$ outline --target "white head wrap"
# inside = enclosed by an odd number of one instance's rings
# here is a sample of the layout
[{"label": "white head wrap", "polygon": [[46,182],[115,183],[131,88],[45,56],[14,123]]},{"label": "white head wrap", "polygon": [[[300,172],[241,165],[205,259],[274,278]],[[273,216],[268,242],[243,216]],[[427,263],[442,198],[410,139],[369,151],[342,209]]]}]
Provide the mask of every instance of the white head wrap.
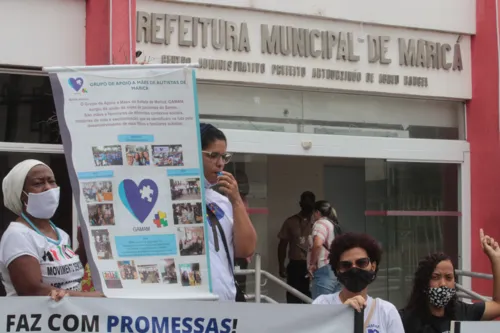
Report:
[{"label": "white head wrap", "polygon": [[24,187],[25,180],[30,170],[34,167],[38,165],[45,165],[47,164],[37,160],[29,159],[19,163],[14,167],[11,170],[3,180],[2,185],[2,189],[4,200],[4,204],[6,208],[7,208],[17,215],[20,216],[22,212],[23,203],[22,203],[20,198]]}]

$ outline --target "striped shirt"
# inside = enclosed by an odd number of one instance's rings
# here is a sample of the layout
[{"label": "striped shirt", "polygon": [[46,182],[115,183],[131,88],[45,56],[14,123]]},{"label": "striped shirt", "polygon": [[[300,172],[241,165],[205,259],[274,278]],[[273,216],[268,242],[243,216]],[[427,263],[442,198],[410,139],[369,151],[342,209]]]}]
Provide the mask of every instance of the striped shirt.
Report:
[{"label": "striped shirt", "polygon": [[310,263],[311,249],[312,251],[314,237],[316,236],[323,240],[324,244],[329,249],[334,239],[334,226],[332,222],[326,219],[319,219],[314,223],[311,236],[310,235],[309,240],[308,265],[316,264],[319,269],[324,266],[329,264],[329,258],[328,260],[329,253],[323,245],[320,249],[317,263]]}]

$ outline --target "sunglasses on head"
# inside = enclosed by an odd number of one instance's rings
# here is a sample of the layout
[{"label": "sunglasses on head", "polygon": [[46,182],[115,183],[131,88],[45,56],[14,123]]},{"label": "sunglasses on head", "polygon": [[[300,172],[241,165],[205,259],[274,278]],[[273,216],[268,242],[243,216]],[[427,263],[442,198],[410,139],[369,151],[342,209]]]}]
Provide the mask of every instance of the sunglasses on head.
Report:
[{"label": "sunglasses on head", "polygon": [[370,263],[370,259],[368,258],[361,258],[354,261],[340,261],[339,264],[339,269],[344,271],[353,268],[353,266],[354,266],[361,269],[365,269]]}]

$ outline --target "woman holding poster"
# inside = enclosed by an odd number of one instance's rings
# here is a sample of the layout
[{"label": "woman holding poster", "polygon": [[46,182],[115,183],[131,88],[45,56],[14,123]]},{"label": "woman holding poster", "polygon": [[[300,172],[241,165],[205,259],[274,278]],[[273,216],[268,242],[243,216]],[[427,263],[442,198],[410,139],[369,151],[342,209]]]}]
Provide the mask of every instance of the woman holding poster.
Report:
[{"label": "woman holding poster", "polygon": [[368,295],[368,286],[376,279],[382,255],[382,250],[377,240],[366,234],[345,233],[335,238],[330,247],[329,262],[335,275],[342,286],[340,292],[326,295],[321,295],[314,300],[312,304],[321,304],[325,305],[336,304],[342,304],[349,305],[357,311],[364,309],[364,332],[404,333],[403,324],[396,308],[392,303],[379,298],[373,298]]},{"label": "woman holding poster", "polygon": [[72,296],[99,297],[104,295],[99,292],[81,292],[81,283],[84,273],[84,265],[86,261],[85,249],[81,246],[74,252],[71,248],[69,235],[61,229],[55,226],[50,220],[58,208],[59,202],[60,189],[57,185],[52,170],[42,162],[35,160],[25,160],[15,166],[3,180],[2,187],[5,207],[12,211],[18,216],[17,220],[10,223],[0,242],[0,271],[7,296],[50,296],[57,300],[68,294]]}]

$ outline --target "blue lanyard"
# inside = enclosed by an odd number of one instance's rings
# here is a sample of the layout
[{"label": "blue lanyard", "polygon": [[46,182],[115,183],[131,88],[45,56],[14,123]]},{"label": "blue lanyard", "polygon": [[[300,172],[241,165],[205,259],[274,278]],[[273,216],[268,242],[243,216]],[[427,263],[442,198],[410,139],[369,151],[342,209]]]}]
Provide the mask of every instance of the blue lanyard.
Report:
[{"label": "blue lanyard", "polygon": [[25,220],[31,227],[34,231],[35,231],[40,235],[46,238],[47,241],[55,245],[60,245],[60,244],[62,240],[58,229],[53,223],[53,222],[49,220],[49,223],[52,228],[56,231],[57,237],[57,241],[54,240],[50,238],[45,235],[33,224],[29,218],[28,219],[24,213],[21,213],[22,216]]}]

